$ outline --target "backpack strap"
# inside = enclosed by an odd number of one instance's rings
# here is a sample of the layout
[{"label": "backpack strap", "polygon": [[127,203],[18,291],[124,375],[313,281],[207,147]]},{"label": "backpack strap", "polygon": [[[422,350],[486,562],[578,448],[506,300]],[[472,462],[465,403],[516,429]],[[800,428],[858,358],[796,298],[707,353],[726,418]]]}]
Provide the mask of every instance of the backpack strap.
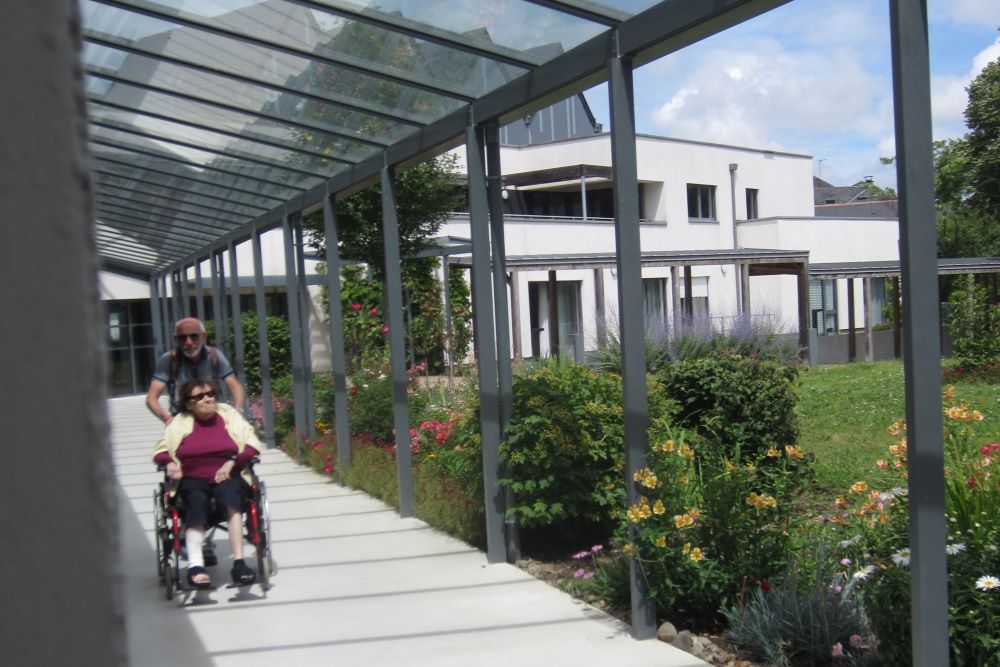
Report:
[{"label": "backpack strap", "polygon": [[167,390],[171,407],[172,414],[179,412],[176,400],[176,379],[179,372],[179,367],[180,361],[177,352],[177,348],[172,348],[171,353],[167,385]]}]

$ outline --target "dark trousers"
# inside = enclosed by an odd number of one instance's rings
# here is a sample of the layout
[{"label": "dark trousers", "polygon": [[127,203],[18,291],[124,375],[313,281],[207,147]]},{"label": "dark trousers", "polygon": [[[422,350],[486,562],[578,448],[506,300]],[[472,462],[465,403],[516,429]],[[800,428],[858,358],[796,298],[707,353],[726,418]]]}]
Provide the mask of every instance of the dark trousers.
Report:
[{"label": "dark trousers", "polygon": [[[192,478],[184,477],[179,481],[178,492],[183,504],[185,515],[185,525],[190,526],[207,526],[213,498],[215,508],[222,512],[223,508],[231,508],[238,512],[242,510],[243,500],[246,494],[248,484],[240,477],[232,477],[218,484]],[[227,515],[223,514],[222,519],[226,519]]]}]

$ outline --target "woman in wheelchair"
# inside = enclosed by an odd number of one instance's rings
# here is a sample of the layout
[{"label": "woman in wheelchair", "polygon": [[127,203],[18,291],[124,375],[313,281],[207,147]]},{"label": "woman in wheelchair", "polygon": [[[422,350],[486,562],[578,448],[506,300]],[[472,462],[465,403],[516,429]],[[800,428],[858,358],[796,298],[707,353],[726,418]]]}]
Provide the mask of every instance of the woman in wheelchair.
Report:
[{"label": "woman in wheelchair", "polygon": [[250,585],[256,580],[256,573],[247,566],[243,558],[243,500],[250,488],[250,477],[247,465],[263,448],[253,428],[232,405],[216,403],[217,388],[212,380],[196,379],[185,382],[180,391],[182,410],[166,427],[163,439],[155,445],[153,459],[156,464],[164,466],[173,491],[179,494],[185,509],[185,541],[188,559],[188,581],[195,589],[211,588],[211,580],[206,570],[202,551],[212,498],[219,509],[226,508],[227,530],[234,562],[230,573],[235,585]]}]

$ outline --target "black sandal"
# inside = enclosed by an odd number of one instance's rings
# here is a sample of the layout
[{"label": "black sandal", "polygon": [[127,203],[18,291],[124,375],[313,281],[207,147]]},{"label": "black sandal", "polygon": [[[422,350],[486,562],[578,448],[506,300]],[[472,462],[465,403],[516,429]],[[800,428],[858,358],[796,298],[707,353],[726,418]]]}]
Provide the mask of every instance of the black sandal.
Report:
[{"label": "black sandal", "polygon": [[246,565],[244,559],[235,560],[231,570],[231,576],[234,585],[241,586],[252,585],[256,580],[256,573]]},{"label": "black sandal", "polygon": [[199,566],[188,567],[187,574],[188,583],[194,588],[200,590],[206,590],[211,588],[212,584],[211,580],[203,582],[195,582],[193,577],[200,575],[207,575],[206,568]]}]

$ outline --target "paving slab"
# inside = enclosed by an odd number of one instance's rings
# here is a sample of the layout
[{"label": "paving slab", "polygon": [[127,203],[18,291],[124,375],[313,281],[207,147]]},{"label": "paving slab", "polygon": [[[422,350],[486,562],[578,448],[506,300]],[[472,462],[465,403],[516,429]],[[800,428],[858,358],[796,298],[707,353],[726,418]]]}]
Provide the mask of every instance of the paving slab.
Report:
[{"label": "paving slab", "polygon": [[[152,494],[161,477],[148,458],[163,428],[145,409],[141,395],[108,401],[119,490],[130,663],[141,667],[162,665],[267,667],[324,665],[353,666],[492,666],[545,667],[607,665],[614,667],[702,667],[707,663],[657,640],[636,641],[623,623],[508,564],[488,564],[484,553],[413,518],[401,519],[395,510],[361,492],[333,483],[326,477],[295,463],[278,450],[264,451],[258,473],[266,483],[271,512],[272,552],[277,565],[270,590],[221,588],[166,601],[155,577]],[[227,582],[230,556],[224,533],[216,539],[220,565],[209,569],[216,581]]]}]

